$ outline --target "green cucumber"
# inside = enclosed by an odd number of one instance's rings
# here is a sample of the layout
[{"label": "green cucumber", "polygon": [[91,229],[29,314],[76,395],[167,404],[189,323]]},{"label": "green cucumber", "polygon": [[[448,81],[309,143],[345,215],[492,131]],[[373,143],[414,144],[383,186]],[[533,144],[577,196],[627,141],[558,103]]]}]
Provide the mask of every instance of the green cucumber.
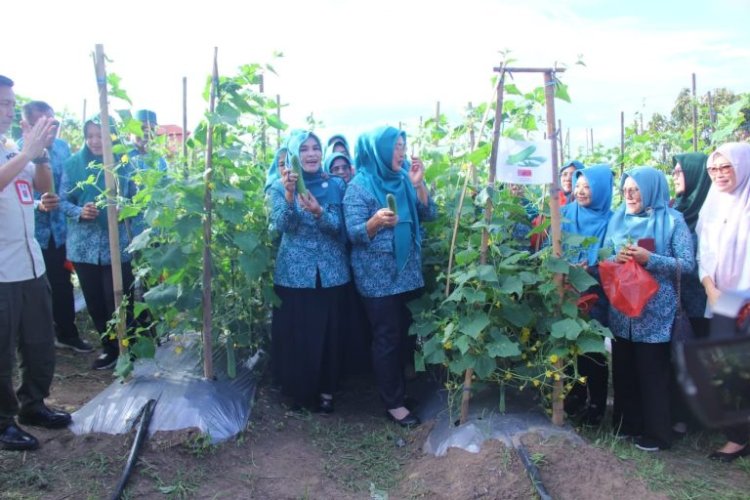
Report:
[{"label": "green cucumber", "polygon": [[304,183],[303,174],[300,162],[298,156],[291,156],[291,164],[293,172],[297,174],[296,188],[297,194],[306,194],[307,190]]},{"label": "green cucumber", "polygon": [[387,204],[389,209],[395,214],[393,215],[397,215],[397,205],[396,200],[394,195],[390,193],[388,193],[386,197]]},{"label": "green cucumber", "polygon": [[517,153],[509,155],[506,162],[509,165],[516,165],[520,163],[528,158],[536,151],[536,147],[533,145],[531,145]]}]

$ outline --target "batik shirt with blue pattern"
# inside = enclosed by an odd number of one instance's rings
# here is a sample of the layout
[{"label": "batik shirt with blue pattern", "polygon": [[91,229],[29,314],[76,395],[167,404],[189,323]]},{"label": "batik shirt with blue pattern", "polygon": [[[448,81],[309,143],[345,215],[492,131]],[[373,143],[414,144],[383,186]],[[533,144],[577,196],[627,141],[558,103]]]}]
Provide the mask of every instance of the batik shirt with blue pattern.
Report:
[{"label": "batik shirt with blue pattern", "polygon": [[[363,187],[355,176],[348,186],[344,199],[344,210],[348,235],[352,244],[351,261],[356,286],[360,294],[365,297],[381,297],[394,295],[418,289],[424,286],[422,270],[421,249],[413,240],[404,269],[397,270],[393,239],[395,234],[392,228],[381,228],[371,240],[366,229],[366,223],[378,210],[382,208],[373,194]],[[437,207],[430,197],[427,206],[417,201],[417,211],[420,222],[434,220],[437,216]]]}]

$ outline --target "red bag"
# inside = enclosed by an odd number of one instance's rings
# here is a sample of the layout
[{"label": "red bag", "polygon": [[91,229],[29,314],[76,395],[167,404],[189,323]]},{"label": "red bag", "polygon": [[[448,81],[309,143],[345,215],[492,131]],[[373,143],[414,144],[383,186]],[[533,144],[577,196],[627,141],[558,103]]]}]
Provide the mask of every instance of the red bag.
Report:
[{"label": "red bag", "polygon": [[638,317],[649,300],[659,289],[659,284],[643,267],[634,260],[621,264],[607,261],[599,262],[599,270],[602,287],[612,306],[627,316],[632,317]]}]

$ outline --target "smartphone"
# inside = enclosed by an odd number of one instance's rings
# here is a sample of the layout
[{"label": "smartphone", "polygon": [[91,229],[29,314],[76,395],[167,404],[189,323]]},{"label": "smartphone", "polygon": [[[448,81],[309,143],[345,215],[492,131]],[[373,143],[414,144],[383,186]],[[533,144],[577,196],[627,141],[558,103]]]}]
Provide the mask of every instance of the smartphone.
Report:
[{"label": "smartphone", "polygon": [[642,238],[637,241],[637,246],[638,246],[647,250],[651,252],[655,252],[655,242],[654,238]]}]

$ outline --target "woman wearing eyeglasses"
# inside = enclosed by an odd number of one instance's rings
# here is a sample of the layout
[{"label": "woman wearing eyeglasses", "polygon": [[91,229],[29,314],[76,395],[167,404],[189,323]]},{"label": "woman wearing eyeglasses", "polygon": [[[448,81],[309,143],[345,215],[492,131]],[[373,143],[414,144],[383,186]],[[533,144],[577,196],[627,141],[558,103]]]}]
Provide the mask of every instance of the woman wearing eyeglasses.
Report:
[{"label": "woman wearing eyeglasses", "polygon": [[[724,291],[746,291],[750,289],[750,143],[728,143],[721,146],[708,157],[707,168],[712,184],[699,216],[697,227],[699,246],[699,275],[708,297],[707,316],[711,317],[711,309]],[[724,430],[728,441],[723,447],[708,456],[714,460],[730,462],[740,457],[750,455],[748,440],[750,429],[745,425]]]},{"label": "woman wearing eyeglasses", "polygon": [[677,310],[676,272],[692,272],[695,264],[691,235],[682,215],[669,207],[669,189],[664,174],[652,167],[637,167],[623,174],[621,184],[624,202],[615,212],[609,222],[605,243],[616,252],[614,260],[621,264],[635,259],[658,283],[660,288],[650,299],[638,317],[628,317],[610,305],[610,327],[615,337],[612,354],[614,399],[614,425],[619,435],[633,438],[637,448],[646,451],[657,451],[671,447],[672,431],[670,416],[670,351],[671,331]]}]

